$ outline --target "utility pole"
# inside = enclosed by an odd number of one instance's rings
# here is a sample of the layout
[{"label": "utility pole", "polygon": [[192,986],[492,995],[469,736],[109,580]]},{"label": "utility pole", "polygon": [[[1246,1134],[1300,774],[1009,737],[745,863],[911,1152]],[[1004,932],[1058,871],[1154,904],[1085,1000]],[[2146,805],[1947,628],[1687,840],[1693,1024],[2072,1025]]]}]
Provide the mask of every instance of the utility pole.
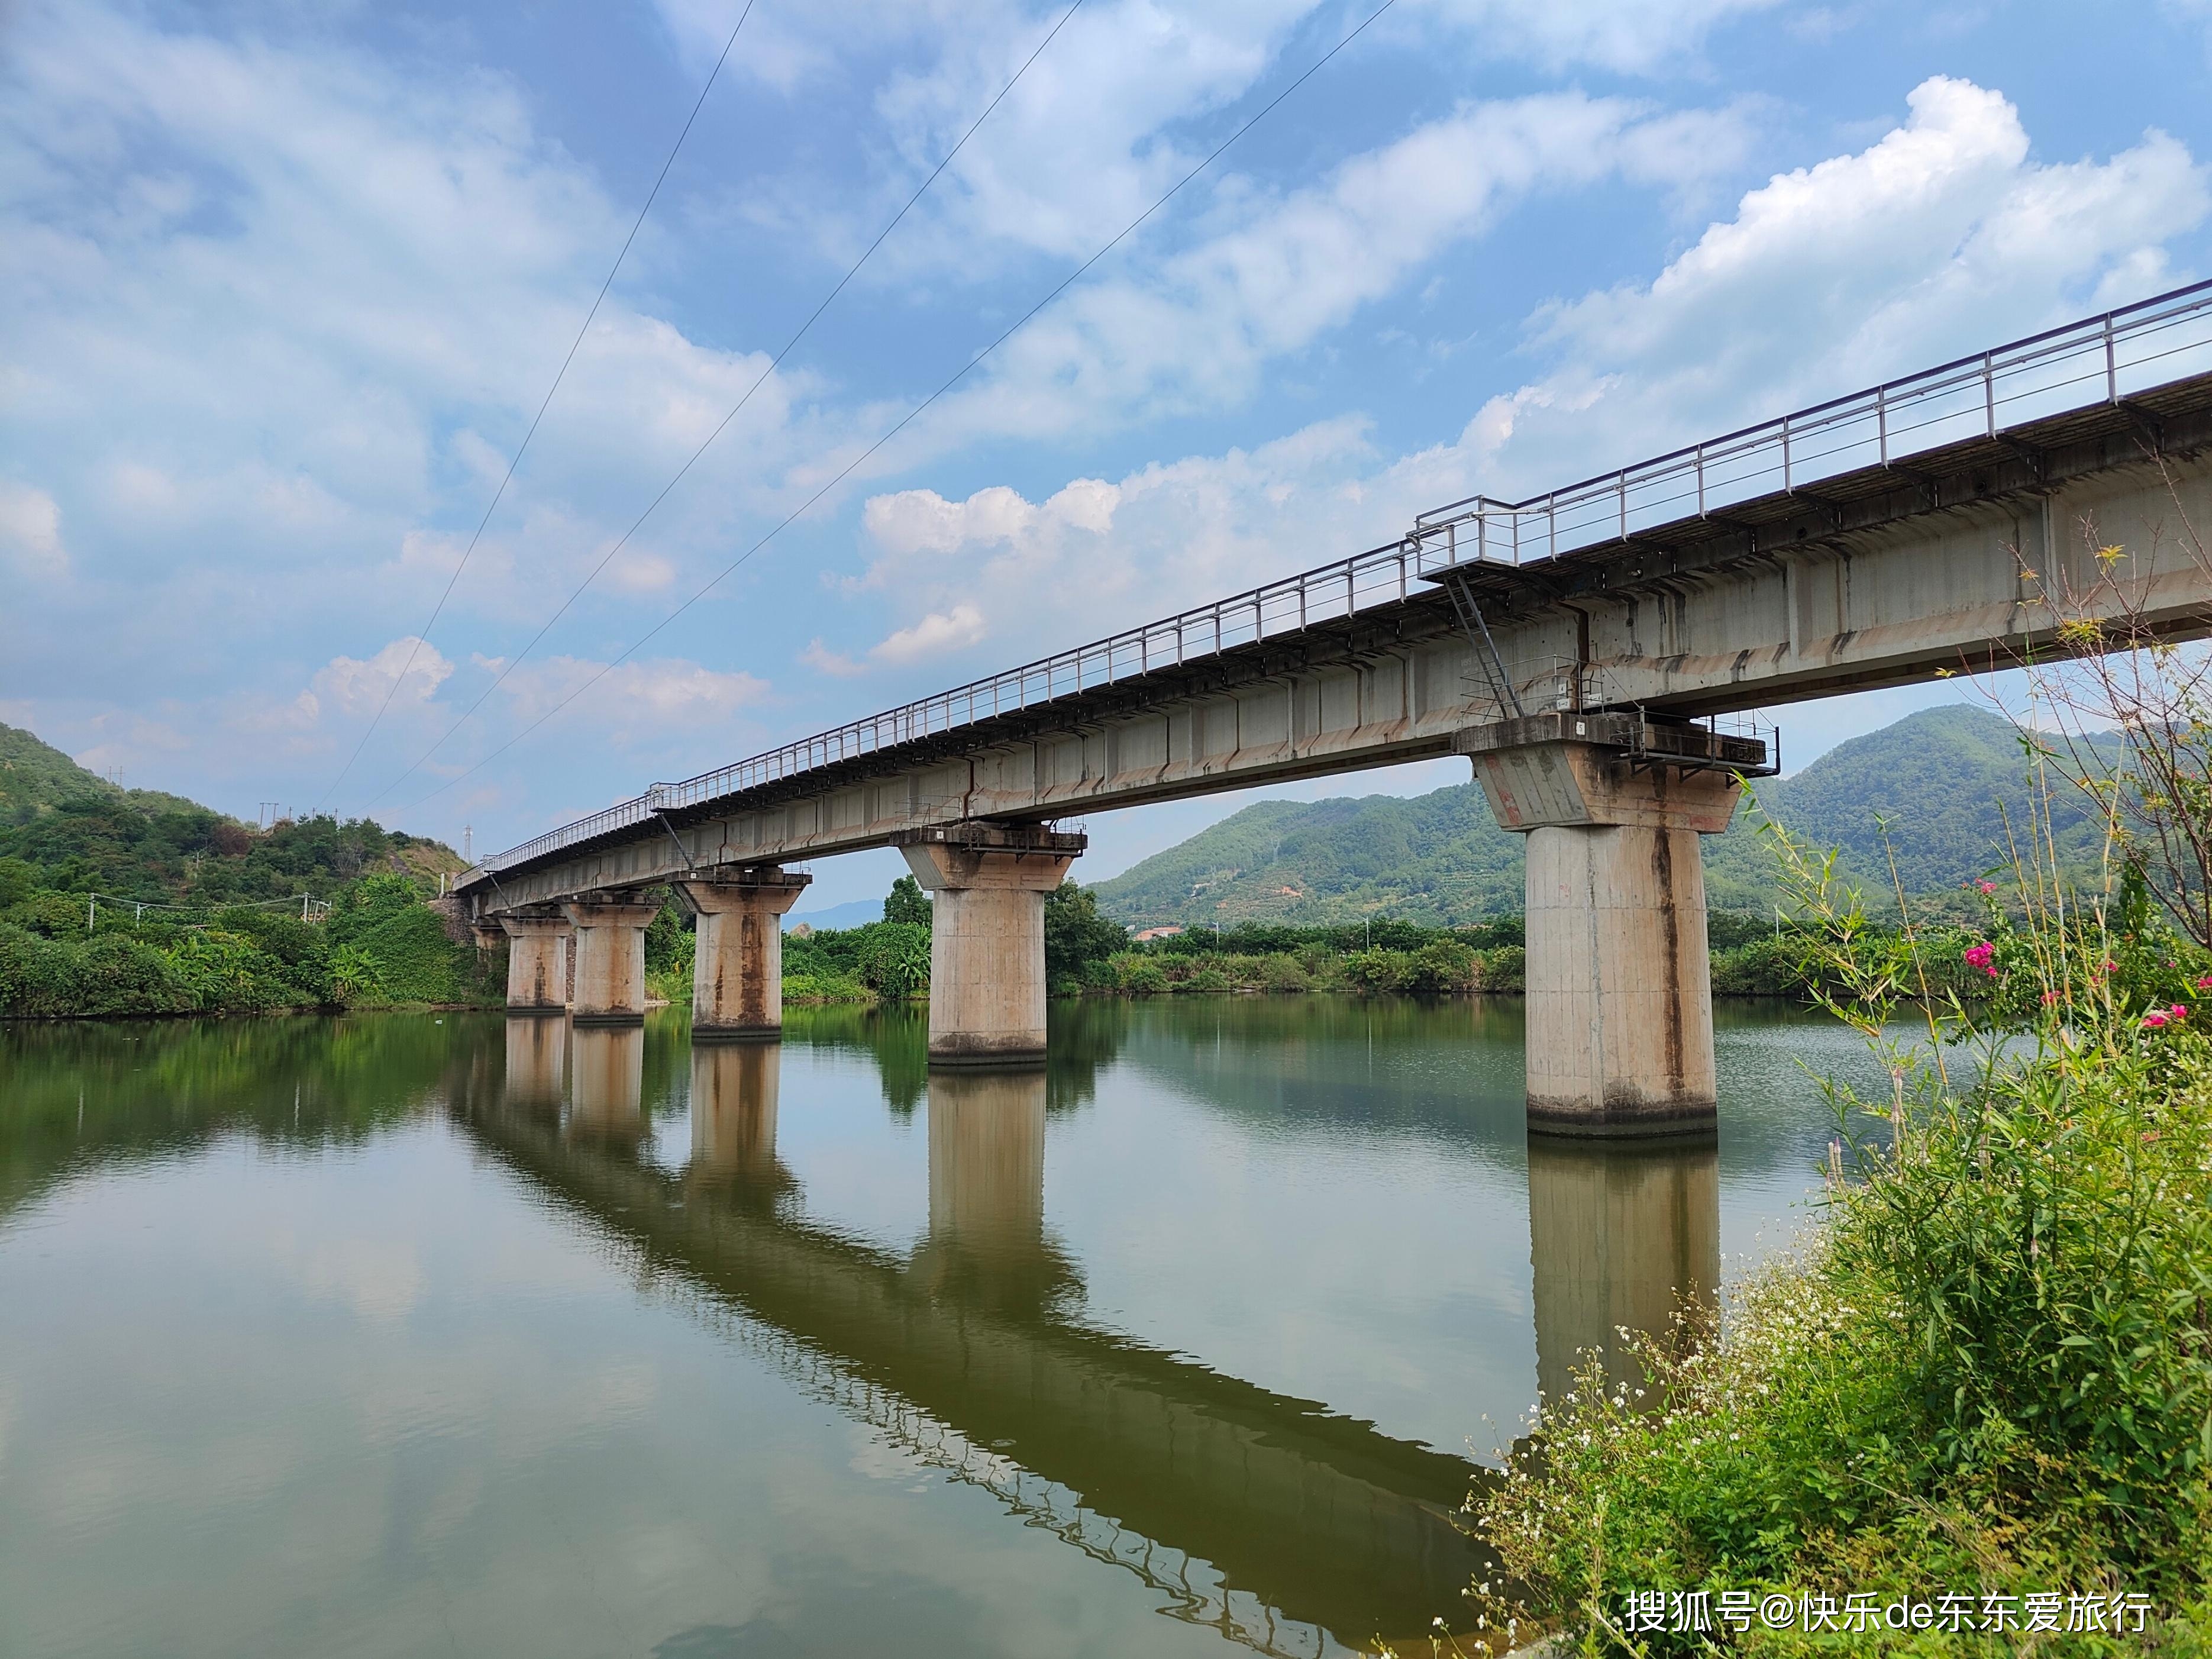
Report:
[{"label": "utility pole", "polygon": [[472,864],[472,825],[464,824],[464,859]]},{"label": "utility pole", "polygon": [[89,934],[94,929],[96,909],[96,894],[88,894],[88,914],[87,928]]}]

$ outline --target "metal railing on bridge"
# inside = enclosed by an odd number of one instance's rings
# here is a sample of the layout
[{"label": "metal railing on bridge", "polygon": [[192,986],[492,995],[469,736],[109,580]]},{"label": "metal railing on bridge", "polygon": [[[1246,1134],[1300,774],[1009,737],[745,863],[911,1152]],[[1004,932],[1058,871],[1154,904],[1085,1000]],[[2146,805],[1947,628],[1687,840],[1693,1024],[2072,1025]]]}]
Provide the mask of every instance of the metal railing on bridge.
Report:
[{"label": "metal railing on bridge", "polygon": [[1789,493],[1826,478],[1979,436],[1991,438],[2027,421],[2122,400],[2128,392],[2212,367],[2212,283],[2207,282],[2067,325],[1516,502],[1474,495],[1419,516],[1410,540],[1448,549],[1447,563],[1474,557],[1518,565],[1625,539],[1638,530],[1699,516],[1775,492]]},{"label": "metal railing on bridge", "polygon": [[480,861],[478,868],[498,872],[639,823],[809,772],[1251,644],[1407,598],[1419,577],[1466,561],[1535,563],[1870,465],[1881,465],[2046,416],[2121,400],[2130,392],[2212,367],[2212,283],[2208,281],[1517,502],[1475,495],[1422,514],[1405,538],[834,728],[681,781],[656,783],[641,794]]}]

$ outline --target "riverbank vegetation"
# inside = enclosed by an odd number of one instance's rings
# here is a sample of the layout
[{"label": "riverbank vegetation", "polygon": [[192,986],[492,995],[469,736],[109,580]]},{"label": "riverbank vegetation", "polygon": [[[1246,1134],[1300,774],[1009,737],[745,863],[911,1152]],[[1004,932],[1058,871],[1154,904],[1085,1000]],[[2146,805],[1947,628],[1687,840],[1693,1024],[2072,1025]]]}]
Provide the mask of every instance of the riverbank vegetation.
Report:
[{"label": "riverbank vegetation", "polygon": [[21,860],[0,860],[0,1017],[40,1018],[198,1013],[262,1013],[290,1009],[498,1004],[504,996],[503,954],[481,952],[449,937],[445,918],[427,904],[427,884],[387,870],[343,884],[316,921],[303,921],[284,900],[276,907],[240,904],[132,908],[33,885],[34,872]]},{"label": "riverbank vegetation", "polygon": [[[1984,908],[1973,939],[1914,927],[1878,931],[1837,865],[1769,823],[1796,951],[1821,1004],[1868,1037],[1889,1082],[1873,1099],[1831,1085],[1838,1123],[1818,1221],[1796,1255],[1753,1277],[1716,1322],[1689,1304],[1673,1330],[1640,1338],[1613,1376],[1588,1366],[1567,1399],[1546,1401],[1496,1486],[1472,1503],[1506,1571],[1475,1589],[1486,1634],[1554,1626],[1585,1652],[2212,1653],[2212,681],[2202,659],[2110,623],[2062,622],[2081,659],[2038,678],[2039,719],[2019,732],[2032,808],[2008,827],[2019,856],[1970,892]],[[2053,829],[2087,799],[2104,826],[2096,879],[2080,881]],[[1916,1008],[1925,1030],[1900,1042],[1893,1021]],[[2117,583],[2122,550],[2096,549],[2100,566]],[[1937,987],[1962,975],[1986,993],[1976,1000]]]}]

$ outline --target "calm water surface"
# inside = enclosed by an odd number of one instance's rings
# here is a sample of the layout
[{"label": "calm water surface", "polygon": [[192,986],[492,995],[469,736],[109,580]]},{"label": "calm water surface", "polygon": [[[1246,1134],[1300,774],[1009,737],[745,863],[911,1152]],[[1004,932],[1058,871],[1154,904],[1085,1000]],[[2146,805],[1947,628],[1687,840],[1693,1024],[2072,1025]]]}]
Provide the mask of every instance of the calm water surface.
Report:
[{"label": "calm water surface", "polygon": [[929,1075],[915,1012],[796,1010],[781,1048],[691,1046],[678,1012],[624,1033],[485,1015],[0,1028],[0,1653],[27,1655],[995,1656],[1337,1652],[1452,1614],[1476,1553],[1449,1514],[1534,1398],[1616,1324],[1662,1319],[1680,1283],[1735,1275],[1797,1225],[1833,1121],[1808,1071],[1864,1071],[1850,1036],[1804,1014],[1722,1009],[1719,1146],[1654,1152],[1527,1143],[1518,1004],[1228,998],[1056,1006],[1048,1073]]}]

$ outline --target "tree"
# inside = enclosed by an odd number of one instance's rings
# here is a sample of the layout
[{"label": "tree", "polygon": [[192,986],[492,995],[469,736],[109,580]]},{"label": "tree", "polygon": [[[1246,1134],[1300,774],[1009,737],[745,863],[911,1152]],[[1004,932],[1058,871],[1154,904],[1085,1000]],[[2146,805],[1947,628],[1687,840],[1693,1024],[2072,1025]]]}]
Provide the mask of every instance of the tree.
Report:
[{"label": "tree", "polygon": [[1095,894],[1068,879],[1045,899],[1043,929],[1048,984],[1056,984],[1068,977],[1080,977],[1085,969],[1127,948],[1127,929],[1098,912]]},{"label": "tree", "polygon": [[884,903],[884,921],[891,923],[930,926],[933,914],[932,902],[911,874],[897,878]]}]

